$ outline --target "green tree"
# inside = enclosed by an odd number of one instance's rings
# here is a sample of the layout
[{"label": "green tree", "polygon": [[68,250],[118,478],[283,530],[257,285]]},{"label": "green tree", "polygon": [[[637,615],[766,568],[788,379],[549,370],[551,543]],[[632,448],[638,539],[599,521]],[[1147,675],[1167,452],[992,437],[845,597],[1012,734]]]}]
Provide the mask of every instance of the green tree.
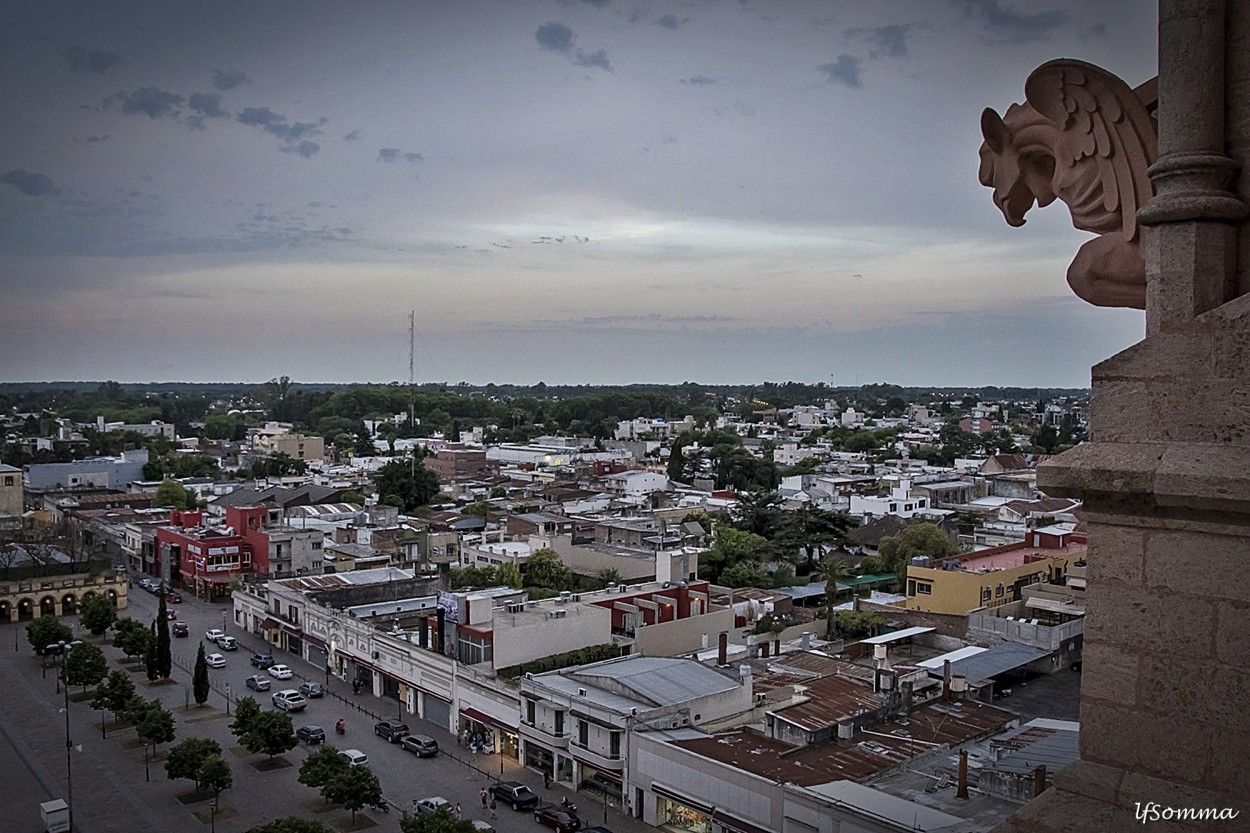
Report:
[{"label": "green tree", "polygon": [[153,699],[142,719],[136,727],[136,732],[139,738],[152,747],[153,755],[159,744],[173,741],[175,737],[174,719],[172,713],[161,706],[159,700]]},{"label": "green tree", "polygon": [[254,722],[261,713],[261,709],[257,701],[253,697],[247,696],[237,700],[234,720],[229,725],[231,733],[241,739],[250,731]]},{"label": "green tree", "polygon": [[[805,504],[796,511],[782,512],[776,526],[772,544],[781,553],[791,555],[791,560],[805,566],[807,572],[812,572],[819,552],[842,545],[847,531],[855,525],[853,519],[848,514],[829,511]],[[801,556],[801,562],[794,556]]]},{"label": "green tree", "polygon": [[63,642],[72,641],[73,637],[72,629],[50,614],[45,614],[30,622],[26,627],[28,640],[37,655],[46,655],[48,646]]},{"label": "green tree", "polygon": [[544,547],[531,554],[527,561],[523,572],[527,586],[543,587],[555,590],[564,590],[572,583],[572,571],[566,567],[557,552],[549,548]]},{"label": "green tree", "polygon": [[515,589],[520,589],[523,585],[523,578],[520,568],[513,562],[506,562],[496,567],[496,582]]},{"label": "green tree", "polygon": [[121,650],[128,658],[145,655],[151,638],[151,632],[149,628],[136,620],[128,618],[121,618],[115,623],[114,628],[113,645]]},{"label": "green tree", "polygon": [[155,681],[159,676],[159,664],[157,652],[157,626],[154,620],[150,626],[150,637],[147,641],[143,656],[145,672],[149,681]]},{"label": "green tree", "polygon": [[597,575],[598,580],[605,586],[612,583],[619,584],[623,582],[623,577],[617,568],[606,568],[599,571]]},{"label": "green tree", "polygon": [[259,713],[252,721],[246,733],[240,737],[241,744],[250,752],[267,754],[270,758],[293,749],[298,743],[289,713],[269,711]]},{"label": "green tree", "polygon": [[935,559],[940,559],[958,553],[956,546],[941,528],[931,523],[920,523],[907,526],[898,535],[883,537],[879,545],[879,554],[882,564],[885,569],[898,575],[901,581],[906,578],[907,569],[913,558],[925,556]]},{"label": "green tree", "polygon": [[64,658],[63,675],[66,685],[82,686],[85,694],[87,686],[96,685],[105,680],[108,674],[108,664],[105,655],[95,643],[83,642],[70,649]]},{"label": "green tree", "polygon": [[366,497],[362,492],[355,490],[349,490],[341,494],[341,502],[361,506],[365,505]]},{"label": "green tree", "polygon": [[747,562],[763,562],[768,552],[769,542],[763,537],[750,532],[740,530],[726,524],[718,526],[716,537],[711,547],[700,555],[699,566],[701,577],[711,581],[718,581],[724,571],[738,563]]},{"label": "green tree", "polygon": [[172,652],[167,605],[165,594],[161,593],[158,605],[158,612],[155,624],[155,648],[157,672],[159,678],[168,679],[172,672]]},{"label": "green tree", "polygon": [[377,493],[385,498],[398,499],[400,508],[407,512],[430,503],[440,492],[437,476],[419,461],[415,462],[403,459],[397,459],[381,467],[374,475],[374,482]]},{"label": "green tree", "polygon": [[836,631],[836,622],[833,609],[837,602],[840,591],[838,583],[843,582],[852,575],[846,560],[838,556],[828,555],[821,562],[821,572],[825,580],[825,594],[827,617],[827,628],[826,632],[832,636]]},{"label": "green tree", "polygon": [[157,486],[154,504],[158,507],[166,507],[176,510],[183,510],[187,508],[186,491],[181,484],[171,479],[165,479]]},{"label": "green tree", "polygon": [[879,614],[856,611],[838,611],[834,619],[835,630],[845,635],[858,638],[875,634],[888,624],[888,620]]},{"label": "green tree", "polygon": [[102,636],[117,618],[116,610],[108,598],[102,595],[93,595],[84,599],[79,609],[79,621],[90,633],[98,637]]},{"label": "green tree", "polygon": [[329,781],[323,786],[321,792],[325,800],[349,809],[353,824],[356,812],[365,806],[372,806],[382,803],[382,792],[379,779],[367,765],[354,765],[333,775]]},{"label": "green tree", "polygon": [[445,808],[439,808],[435,813],[420,813],[401,820],[400,825],[401,833],[474,833],[475,828],[472,821],[468,819],[459,819],[450,811]]},{"label": "green tree", "polygon": [[771,578],[767,571],[759,561],[753,560],[745,560],[734,563],[722,571],[718,579],[719,583],[733,588],[746,587],[766,587],[771,585]]},{"label": "green tree", "polygon": [[300,765],[298,781],[306,786],[319,789],[329,782],[335,775],[351,766],[340,754],[336,747],[326,744],[318,747],[316,751],[310,753]]},{"label": "green tree", "polygon": [[197,789],[201,787],[199,776],[202,763],[211,755],[220,755],[222,751],[220,744],[215,740],[200,738],[188,738],[170,748],[165,765],[165,771],[169,780],[190,779],[195,781]]},{"label": "green tree", "polygon": [[97,688],[92,704],[92,708],[111,711],[114,715],[115,719],[119,719],[129,703],[135,696],[135,686],[128,672],[114,669]]},{"label": "green tree", "polygon": [[248,829],[245,833],[334,833],[331,829],[321,822],[292,816],[282,818],[256,825]]},{"label": "green tree", "polygon": [[780,507],[782,500],[780,494],[775,491],[754,490],[741,492],[737,496],[737,504],[732,513],[735,528],[767,538],[771,537],[782,515]]},{"label": "green tree", "polygon": [[204,647],[202,641],[198,647],[196,660],[194,665],[192,686],[194,699],[197,705],[202,706],[207,701],[210,691],[210,683]]},{"label": "green tree", "polygon": [[231,787],[233,783],[233,775],[229,765],[220,753],[208,755],[203,761],[197,774],[197,783],[203,788],[212,792],[215,799],[219,798],[221,792]]}]

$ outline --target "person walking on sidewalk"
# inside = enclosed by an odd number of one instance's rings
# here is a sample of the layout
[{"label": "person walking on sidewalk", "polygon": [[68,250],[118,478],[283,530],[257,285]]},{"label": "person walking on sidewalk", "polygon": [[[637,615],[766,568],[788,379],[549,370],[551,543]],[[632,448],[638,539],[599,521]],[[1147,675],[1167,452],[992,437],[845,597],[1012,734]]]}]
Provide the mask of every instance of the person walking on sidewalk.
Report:
[{"label": "person walking on sidewalk", "polygon": [[462,808],[460,802],[456,802],[454,813],[457,819],[462,818]]},{"label": "person walking on sidewalk", "polygon": [[498,817],[496,811],[497,806],[495,797],[491,796],[489,801],[490,815],[490,819],[497,819]]},{"label": "person walking on sidewalk", "polygon": [[480,792],[480,797],[482,808],[483,810],[487,809],[488,803],[488,793],[487,788],[483,787]]}]

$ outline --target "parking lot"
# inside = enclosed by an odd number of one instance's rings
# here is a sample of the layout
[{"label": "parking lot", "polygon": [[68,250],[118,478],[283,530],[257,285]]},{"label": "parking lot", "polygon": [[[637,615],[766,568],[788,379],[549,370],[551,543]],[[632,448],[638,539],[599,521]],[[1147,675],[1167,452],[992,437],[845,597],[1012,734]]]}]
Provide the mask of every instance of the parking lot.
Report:
[{"label": "parking lot", "polygon": [[[503,833],[533,833],[547,829],[536,825],[532,812],[515,812],[501,804],[494,819],[481,807],[480,790],[502,779],[526,782],[543,800],[557,803],[569,793],[557,788],[545,790],[541,776],[499,756],[470,754],[447,731],[400,711],[398,702],[353,693],[347,683],[331,678],[294,656],[278,654],[274,659],[292,668],[291,679],[273,680],[267,692],[247,690],[244,679],[260,672],[248,662],[255,651],[269,650],[260,638],[240,632],[231,622],[228,608],[188,598],[175,606],[178,621],[187,622],[189,636],[173,639],[174,671],[170,680],[151,684],[140,670],[131,674],[138,692],[145,698],[157,697],[175,716],[176,742],[189,737],[211,738],[221,744],[234,773],[234,787],[222,794],[218,813],[210,813],[209,802],[182,804],[193,785],[166,779],[162,760],[145,765],[143,749],[132,728],[101,730],[101,715],[74,691],[69,708],[75,830],[85,833],[152,833],[216,828],[223,833],[241,833],[257,823],[290,815],[320,819],[336,829],[348,829],[349,815],[346,810],[325,807],[317,792],[297,782],[299,765],[312,747],[304,743],[280,758],[286,765],[268,766],[267,756],[247,754],[228,730],[227,693],[231,712],[239,696],[253,696],[266,709],[274,692],[315,680],[327,690],[291,717],[296,728],[311,723],[323,728],[331,745],[361,750],[381,781],[391,812],[361,811],[356,829],[398,830],[398,821],[419,799],[436,795],[461,805],[464,818],[484,819]],[[4,830],[42,832],[38,803],[54,798],[67,798],[64,693],[58,693],[55,669],[44,669],[27,642],[24,622],[0,630],[0,662],[6,684],[0,687],[0,705],[7,718],[0,727],[0,774],[10,786]],[[207,630],[216,627],[238,640],[238,650],[222,652],[226,666],[210,670],[211,693],[206,708],[195,708],[191,694],[191,674],[197,649]],[[442,749],[436,757],[422,758],[374,734],[375,721],[400,718],[414,732],[432,736]],[[158,599],[134,586],[128,616],[148,622],[155,616]],[[605,824],[603,806],[584,796],[573,795],[587,824]],[[605,823],[615,832],[653,829],[610,808]],[[122,668],[120,650],[105,646],[111,669]],[[346,722],[346,736],[336,736],[333,725],[340,717]],[[206,653],[217,646],[205,642]]]}]

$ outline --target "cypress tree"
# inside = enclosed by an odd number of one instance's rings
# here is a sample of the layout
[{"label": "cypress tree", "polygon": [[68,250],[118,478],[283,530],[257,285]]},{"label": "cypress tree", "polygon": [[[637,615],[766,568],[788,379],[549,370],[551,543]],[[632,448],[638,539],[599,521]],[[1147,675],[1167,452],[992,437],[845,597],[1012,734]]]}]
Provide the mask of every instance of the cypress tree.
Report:
[{"label": "cypress tree", "polygon": [[159,602],[155,636],[156,640],[156,668],[158,677],[165,679],[170,677],[172,669],[172,652],[165,594],[162,592]]},{"label": "cypress tree", "polygon": [[197,705],[202,705],[207,701],[210,688],[208,671],[203,642],[199,644],[193,675],[193,696]]}]

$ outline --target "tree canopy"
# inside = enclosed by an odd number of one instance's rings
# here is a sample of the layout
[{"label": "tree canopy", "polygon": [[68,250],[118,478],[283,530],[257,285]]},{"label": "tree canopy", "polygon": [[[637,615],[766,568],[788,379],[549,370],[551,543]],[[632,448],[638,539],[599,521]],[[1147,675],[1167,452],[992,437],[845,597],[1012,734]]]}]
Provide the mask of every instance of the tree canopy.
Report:
[{"label": "tree canopy", "polygon": [[907,568],[915,557],[926,556],[937,559],[957,554],[958,548],[941,528],[931,523],[918,523],[907,526],[897,536],[887,536],[882,538],[879,545],[880,560],[884,569],[905,577]]},{"label": "tree canopy", "polygon": [[374,474],[374,483],[381,502],[397,506],[405,512],[410,512],[431,502],[440,492],[437,476],[419,461],[413,462],[409,460],[395,460],[386,464]]}]

